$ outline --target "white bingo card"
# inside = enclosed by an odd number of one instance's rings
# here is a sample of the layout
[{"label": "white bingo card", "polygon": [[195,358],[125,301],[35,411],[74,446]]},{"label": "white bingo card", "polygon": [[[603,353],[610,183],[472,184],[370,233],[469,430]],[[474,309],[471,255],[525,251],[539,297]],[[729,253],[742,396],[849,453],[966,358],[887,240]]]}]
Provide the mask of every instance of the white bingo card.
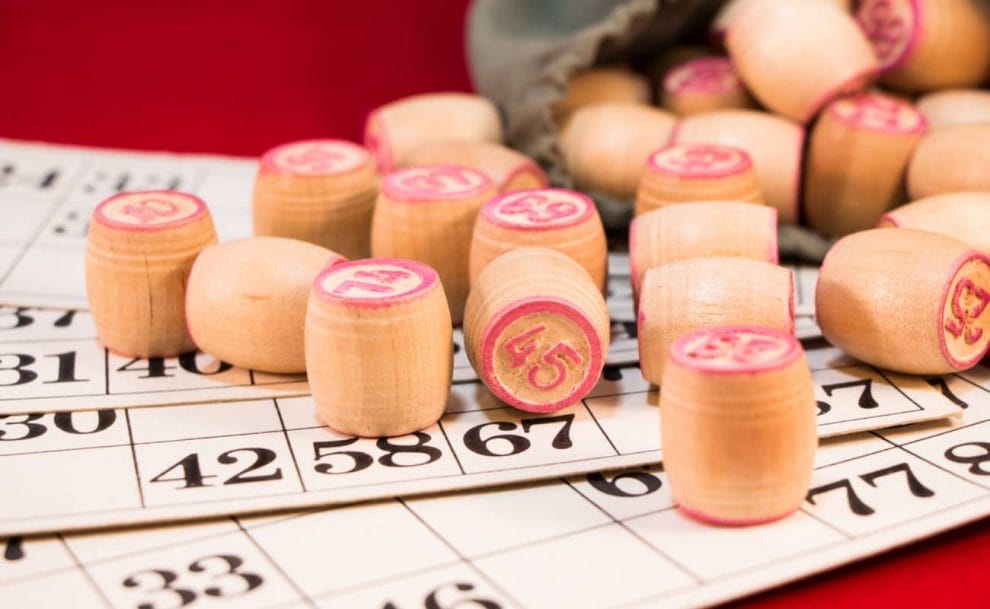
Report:
[{"label": "white bingo card", "polygon": [[[338,434],[319,424],[311,397],[301,397],[174,406],[134,407],[53,413],[34,412],[0,416],[0,488],[17,489],[0,500],[0,535],[152,522],[321,505],[518,482],[656,462],[661,459],[658,396],[634,366],[609,366],[590,395],[574,406],[549,414],[526,413],[502,404],[477,381],[454,384],[445,414],[438,423],[413,434],[389,439],[359,439]],[[990,386],[990,370],[979,367],[960,376],[926,379],[890,374],[846,359],[834,348],[822,345],[807,350],[813,373],[820,436],[825,437],[959,414],[963,401],[990,405],[990,397],[979,387]]]},{"label": "white bingo card", "polygon": [[674,506],[665,475],[659,466],[595,473],[499,489],[393,500],[344,507],[105,533],[72,534],[0,540],[0,607],[236,608],[503,609],[662,607],[699,606],[728,600],[868,556],[990,514],[990,402],[984,385],[990,378],[985,370],[934,382],[946,396],[967,406],[960,418],[826,440],[818,452],[811,490],[799,511],[782,520],[760,526],[725,528],[701,524],[682,515]]}]

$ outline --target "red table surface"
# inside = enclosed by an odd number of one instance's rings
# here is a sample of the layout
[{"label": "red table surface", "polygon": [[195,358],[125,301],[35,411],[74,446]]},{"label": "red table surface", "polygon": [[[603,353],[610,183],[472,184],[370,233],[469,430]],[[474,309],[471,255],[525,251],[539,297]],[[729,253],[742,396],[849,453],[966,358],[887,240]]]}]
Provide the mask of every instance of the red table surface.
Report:
[{"label": "red table surface", "polygon": [[[471,90],[463,44],[463,19],[468,1],[363,0],[352,2],[282,0],[277,2],[184,0],[157,3],[120,1],[82,2],[75,0],[0,0],[0,66],[3,84],[0,105],[0,136],[60,143],[141,149],[255,155],[278,143],[303,137],[330,136],[359,140],[365,114],[370,108],[401,96],[433,90]],[[987,574],[990,569],[990,518],[926,541],[751,597],[737,604],[749,607],[838,607],[854,605],[939,606],[949,604],[988,604]]]}]

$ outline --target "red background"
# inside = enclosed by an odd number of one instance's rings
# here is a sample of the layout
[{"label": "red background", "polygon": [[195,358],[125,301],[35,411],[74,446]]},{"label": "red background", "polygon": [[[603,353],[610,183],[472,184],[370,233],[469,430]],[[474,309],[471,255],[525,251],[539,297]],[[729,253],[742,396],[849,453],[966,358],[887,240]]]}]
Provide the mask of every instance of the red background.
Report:
[{"label": "red background", "polygon": [[[0,136],[62,143],[144,149],[255,155],[278,143],[303,137],[332,136],[358,140],[366,111],[375,106],[403,95],[432,90],[471,90],[463,49],[463,19],[468,0],[361,0],[354,2],[280,0],[227,2],[180,0],[153,4],[139,1],[0,0],[0,66],[3,84],[0,105]],[[838,607],[861,604],[923,606],[968,602],[987,605],[987,573],[990,568],[990,519],[931,540],[747,599],[742,605],[753,607]]]}]

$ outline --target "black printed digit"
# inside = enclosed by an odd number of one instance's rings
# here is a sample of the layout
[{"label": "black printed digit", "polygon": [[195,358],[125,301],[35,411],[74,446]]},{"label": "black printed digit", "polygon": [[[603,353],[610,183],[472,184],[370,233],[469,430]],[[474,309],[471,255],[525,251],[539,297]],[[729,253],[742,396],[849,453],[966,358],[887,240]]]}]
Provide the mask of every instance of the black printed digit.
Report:
[{"label": "black printed digit", "polygon": [[23,541],[21,537],[14,536],[9,538],[4,541],[4,545],[3,560],[11,562],[18,561],[24,559],[25,555],[23,548]]},{"label": "black printed digit", "polygon": [[866,378],[858,380],[822,385],[822,388],[828,397],[832,397],[835,390],[839,389],[857,387],[862,387],[860,395],[858,399],[858,407],[865,409],[872,409],[878,407],[879,403],[874,398],[872,392],[872,387],[873,379]]},{"label": "black printed digit", "polygon": [[217,459],[219,463],[227,465],[237,463],[238,459],[235,455],[239,453],[253,453],[255,460],[245,469],[224,481],[224,485],[277,480],[283,478],[281,468],[276,468],[273,473],[247,475],[274,462],[277,457],[275,452],[266,448],[242,448],[228,451],[221,454]]},{"label": "black printed digit", "polygon": [[[220,483],[225,485],[278,480],[283,478],[282,469],[278,468],[269,473],[252,473],[274,462],[278,456],[271,449],[251,447],[234,449],[224,452],[217,457],[217,463],[224,465],[232,465],[239,462],[238,453],[248,453],[254,456],[254,461],[244,469]],[[199,488],[214,485],[209,481],[219,476],[204,473],[199,454],[191,453],[151,479],[150,482],[182,482],[181,489],[190,488]],[[171,475],[173,471],[177,475]]]},{"label": "black printed digit", "polygon": [[12,323],[0,326],[0,329],[5,330],[10,330],[17,329],[31,325],[35,321],[34,317],[26,314],[29,309],[25,307],[13,307],[11,308],[3,307],[3,315],[12,317]]},{"label": "black printed digit", "polygon": [[59,412],[54,415],[53,420],[55,427],[67,433],[78,435],[98,433],[104,431],[113,425],[117,419],[117,415],[115,411],[111,410],[101,410],[95,412],[97,420],[92,429],[87,430],[78,428],[75,418],[88,416],[88,413]]},{"label": "black printed digit", "polygon": [[571,448],[573,444],[570,437],[570,431],[574,418],[574,414],[562,414],[564,415],[551,416],[538,418],[522,419],[521,424],[524,433],[528,433],[534,427],[538,425],[561,423],[562,425],[551,441],[552,448],[560,450]]},{"label": "black printed digit", "polygon": [[[425,597],[423,605],[424,609],[466,609],[470,608],[483,609],[503,609],[500,604],[491,600],[479,597],[464,597],[463,594],[475,591],[475,585],[464,582],[457,582],[437,587]],[[447,598],[452,595],[458,595],[454,598]]]},{"label": "black printed digit", "polygon": [[77,355],[75,351],[57,354],[47,355],[45,357],[58,359],[58,372],[56,380],[44,381],[45,384],[61,383],[82,382],[89,380],[76,378],[75,372]]},{"label": "black printed digit", "polygon": [[12,381],[7,382],[0,380],[0,386],[15,386],[25,384],[34,381],[39,376],[36,372],[26,368],[36,362],[36,358],[27,354],[10,353],[8,354],[0,354],[0,379],[8,379],[14,377]]},{"label": "black printed digit", "polygon": [[[191,604],[198,596],[191,590],[173,586],[179,578],[175,572],[163,569],[150,569],[135,573],[123,580],[123,586],[129,588],[143,588],[142,581],[150,581],[151,585],[158,582],[159,586],[146,588],[150,596],[163,596],[158,593],[167,592],[176,602],[169,603],[143,602],[138,605],[138,609],[176,609]],[[157,582],[153,578],[157,578]]]},{"label": "black printed digit", "polygon": [[224,372],[232,368],[231,364],[221,361],[215,361],[216,365],[216,370],[209,370],[200,368],[196,352],[189,352],[179,356],[178,360],[181,368],[187,372],[203,376],[208,376]]},{"label": "black printed digit", "polygon": [[834,490],[841,489],[845,489],[847,502],[850,509],[853,513],[862,516],[867,516],[875,513],[875,510],[864,502],[855,492],[849,479],[843,479],[838,481],[813,488],[809,490],[805,500],[813,505],[817,505],[815,498],[817,495],[827,493]]},{"label": "black printed digit", "polygon": [[[117,369],[118,372],[146,372],[147,374],[137,377],[142,379],[147,378],[159,378],[172,377],[175,375],[168,372],[174,370],[174,366],[166,365],[164,358],[154,357],[146,360],[139,358],[135,358],[124,364]],[[147,361],[147,365],[139,368],[138,364]]]},{"label": "black printed digit", "polygon": [[[416,444],[400,444],[396,441],[409,436],[404,436],[396,438],[379,438],[376,443],[377,448],[385,452],[378,460],[382,465],[389,467],[401,467],[422,466],[439,460],[442,455],[441,450],[428,444],[433,438],[425,432],[415,432],[411,434],[416,440]],[[403,463],[396,461],[396,456],[400,454],[408,455],[413,454],[423,455],[423,459],[412,463]]]},{"label": "black printed digit", "polygon": [[342,450],[329,450],[351,445],[357,442],[359,438],[349,438],[341,440],[319,441],[313,443],[314,461],[320,461],[325,458],[339,455],[349,459],[353,462],[349,468],[335,468],[333,463],[315,463],[314,468],[318,473],[329,474],[341,474],[352,473],[366,469],[374,463],[374,458],[363,452]]},{"label": "black printed digit", "polygon": [[944,377],[932,377],[925,380],[930,386],[939,390],[942,395],[956,405],[962,408],[968,408],[968,404],[953,393],[949,387]]},{"label": "black printed digit", "polygon": [[[973,474],[980,475],[990,475],[990,470],[984,469],[982,464],[990,461],[990,443],[977,441],[956,445],[945,451],[944,455],[946,459],[953,462],[963,464],[970,464],[968,471]],[[970,455],[962,454],[968,452],[968,448],[975,448],[982,452],[980,454]]]},{"label": "black printed digit", "polygon": [[[44,424],[35,422],[42,418],[44,415],[40,413],[29,413],[31,414],[13,415],[4,415],[0,416],[0,441],[13,441],[30,439],[38,437],[46,433],[47,429]],[[21,431],[13,434],[12,429],[20,429]]]},{"label": "black printed digit", "polygon": [[922,498],[934,496],[935,492],[927,487],[919,480],[911,469],[909,464],[905,462],[861,475],[860,478],[871,486],[876,487],[878,479],[899,473],[904,473],[906,482],[909,490],[913,496]]},{"label": "black printed digit", "polygon": [[[886,467],[857,476],[870,486],[876,488],[879,479],[903,472],[908,491],[915,497],[926,498],[934,496],[936,492],[923,484],[917,477],[908,463],[902,462],[892,466]],[[837,481],[810,489],[806,497],[809,503],[816,505],[815,496],[844,488],[848,505],[852,512],[860,516],[870,516],[876,511],[860,499],[853,487],[850,478]]]},{"label": "black printed digit", "polygon": [[[200,463],[199,456],[196,452],[185,457],[159,474],[149,480],[152,482],[183,482],[183,486],[178,488],[200,488],[206,486],[211,486],[205,481],[218,477],[214,475],[204,475]],[[168,474],[176,469],[180,476],[164,477]]]},{"label": "black printed digit", "polygon": [[[587,475],[587,479],[590,485],[598,491],[612,496],[625,498],[638,497],[651,494],[661,489],[662,485],[661,479],[657,476],[645,471],[631,471],[618,474],[609,479],[604,473],[598,472]],[[635,489],[630,488],[630,484],[620,485],[624,481],[635,481]]]},{"label": "black printed digit", "polygon": [[[490,422],[474,426],[466,432],[463,439],[466,447],[473,452],[484,456],[493,457],[509,456],[521,453],[530,448],[531,443],[527,438],[512,434],[495,434],[484,438],[483,434],[488,428],[493,426],[499,431],[507,432],[516,430],[518,425],[508,422]],[[492,446],[508,447],[507,451],[503,450],[496,452]]]},{"label": "black printed digit", "polygon": [[[194,573],[208,573],[212,568],[211,564],[220,563],[226,570],[220,572],[212,579],[219,584],[204,589],[203,593],[208,596],[221,597],[239,596],[249,592],[261,586],[264,581],[260,575],[239,570],[243,565],[243,559],[235,555],[219,554],[198,559],[189,565],[188,570]],[[238,588],[225,588],[221,585],[224,581],[238,579],[244,584]]]},{"label": "black printed digit", "polygon": [[72,323],[77,313],[77,310],[70,310],[63,313],[53,324],[54,327],[62,328],[71,326]]}]

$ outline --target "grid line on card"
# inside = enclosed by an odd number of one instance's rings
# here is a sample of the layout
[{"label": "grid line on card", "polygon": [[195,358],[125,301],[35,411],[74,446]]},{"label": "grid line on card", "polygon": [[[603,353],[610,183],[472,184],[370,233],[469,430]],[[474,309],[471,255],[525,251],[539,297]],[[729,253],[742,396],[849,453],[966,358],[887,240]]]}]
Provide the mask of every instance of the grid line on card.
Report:
[{"label": "grid line on card", "polygon": [[588,413],[593,421],[616,455],[620,455],[622,454],[615,445],[611,437],[607,434],[590,407],[587,404],[586,400],[582,398],[582,406]]},{"label": "grid line on card", "polygon": [[109,350],[104,348],[104,375],[105,391],[105,395],[110,395],[110,377],[109,354]]},{"label": "grid line on card", "polygon": [[[630,528],[624,520],[617,518],[604,508],[580,491],[567,479],[559,479],[563,483],[580,497],[589,503],[610,519],[613,524],[617,525],[628,534],[655,553],[679,569],[693,581],[697,584],[702,584],[704,580],[701,576],[688,569],[685,565],[675,559],[655,545]],[[657,510],[657,512],[667,511],[674,508],[668,508],[663,510]],[[640,517],[646,515],[640,513]]]},{"label": "grid line on card", "polygon": [[983,391],[983,392],[990,393],[990,389],[987,388],[964,376],[960,374],[953,374],[952,376],[956,377],[969,384]]},{"label": "grid line on card", "polygon": [[98,598],[100,598],[105,607],[112,609],[113,605],[109,598],[95,580],[92,575],[80,560],[76,554],[65,540],[63,534],[58,534],[57,538],[73,562],[73,566],[80,571],[82,575],[87,582],[94,590]]},{"label": "grid line on card", "polygon": [[314,609],[318,608],[316,602],[304,590],[271,555],[254,537],[243,525],[239,518],[231,515],[231,519],[241,532],[247,539],[284,579],[299,597],[308,605]]},{"label": "grid line on card", "polygon": [[294,449],[288,435],[288,431],[285,425],[283,416],[277,399],[272,399],[285,441],[294,465],[295,470],[303,492],[308,492],[306,485],[300,470]]},{"label": "grid line on card", "polygon": [[77,168],[77,173],[76,178],[60,197],[56,199],[50,210],[39,223],[37,229],[33,232],[31,236],[11,262],[8,268],[0,277],[0,289],[10,276],[22,261],[24,257],[34,245],[48,224],[56,215],[67,201],[73,192],[75,187],[83,180],[92,163],[83,163],[81,168]]},{"label": "grid line on card", "polygon": [[467,474],[456,451],[453,447],[453,444],[450,440],[443,424],[443,417],[436,422],[443,436],[445,441],[450,449],[451,453],[454,458],[459,470],[462,475]]},{"label": "grid line on card", "polygon": [[515,595],[511,594],[493,578],[484,571],[451,542],[442,535],[431,525],[425,520],[401,498],[396,498],[396,501],[404,508],[425,528],[440,541],[466,565],[495,590],[501,594],[515,605],[521,609],[525,609],[527,607],[517,599]]},{"label": "grid line on card", "polygon": [[972,486],[982,491],[987,492],[987,489],[981,485],[957,473],[952,471],[945,467],[918,453],[910,450],[906,447],[901,445],[896,445],[897,449],[910,455],[958,479],[963,481]]},{"label": "grid line on card", "polygon": [[[798,509],[803,513],[814,520],[825,526],[834,532],[842,536],[846,540],[850,540],[855,538],[854,536],[836,526],[832,523],[826,520],[817,514],[805,508],[802,502],[802,506]],[[841,541],[836,543],[842,543]]]},{"label": "grid line on card", "polygon": [[924,407],[908,395],[881,370],[878,368],[871,366],[870,368],[903,396],[909,401],[916,406],[916,410],[924,410]]},{"label": "grid line on card", "polygon": [[136,446],[133,437],[133,431],[130,422],[130,418],[129,409],[124,409],[125,419],[127,426],[129,443],[136,483],[142,508],[146,508],[144,493],[140,475],[140,470],[136,452]]}]

